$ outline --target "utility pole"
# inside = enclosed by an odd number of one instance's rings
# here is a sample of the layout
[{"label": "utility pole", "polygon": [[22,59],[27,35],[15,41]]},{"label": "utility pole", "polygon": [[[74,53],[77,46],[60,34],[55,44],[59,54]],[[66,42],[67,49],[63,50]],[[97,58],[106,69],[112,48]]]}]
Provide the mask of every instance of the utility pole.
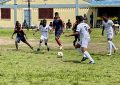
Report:
[{"label": "utility pole", "polygon": [[28,26],[30,29],[31,25],[31,15],[30,4],[30,0],[28,0],[28,14],[29,18],[28,22],[29,20]]},{"label": "utility pole", "polygon": [[78,12],[79,8],[79,4],[78,0],[75,0],[76,5],[75,3],[76,11],[76,16],[78,16],[79,12],[78,14],[79,10]]},{"label": "utility pole", "polygon": [[14,26],[16,24],[17,18],[17,4],[16,0],[14,0]]}]

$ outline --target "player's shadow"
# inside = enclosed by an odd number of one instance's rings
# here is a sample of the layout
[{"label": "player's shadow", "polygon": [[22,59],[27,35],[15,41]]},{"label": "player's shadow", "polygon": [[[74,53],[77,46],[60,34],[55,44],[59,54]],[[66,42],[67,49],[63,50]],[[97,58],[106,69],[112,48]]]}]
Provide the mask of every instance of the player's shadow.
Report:
[{"label": "player's shadow", "polygon": [[63,62],[70,62],[74,63],[85,64],[80,62],[82,61],[75,60],[63,60]]}]

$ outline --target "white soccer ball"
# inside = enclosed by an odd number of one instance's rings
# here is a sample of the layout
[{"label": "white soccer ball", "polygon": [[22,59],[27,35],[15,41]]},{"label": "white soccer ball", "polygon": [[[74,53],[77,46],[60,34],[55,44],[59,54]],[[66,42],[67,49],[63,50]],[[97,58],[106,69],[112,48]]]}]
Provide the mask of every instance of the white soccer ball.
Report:
[{"label": "white soccer ball", "polygon": [[57,55],[59,57],[63,57],[63,52],[58,52]]}]

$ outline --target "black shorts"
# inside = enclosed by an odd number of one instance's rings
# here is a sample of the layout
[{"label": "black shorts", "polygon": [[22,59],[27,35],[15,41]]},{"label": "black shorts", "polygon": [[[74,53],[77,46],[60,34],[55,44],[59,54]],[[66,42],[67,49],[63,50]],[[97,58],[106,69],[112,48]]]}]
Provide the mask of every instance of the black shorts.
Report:
[{"label": "black shorts", "polygon": [[60,31],[55,31],[55,37],[60,37],[62,33],[62,30],[58,30]]},{"label": "black shorts", "polygon": [[16,42],[20,43],[20,41],[25,42],[26,41],[25,37],[21,37],[17,36],[16,38]]}]

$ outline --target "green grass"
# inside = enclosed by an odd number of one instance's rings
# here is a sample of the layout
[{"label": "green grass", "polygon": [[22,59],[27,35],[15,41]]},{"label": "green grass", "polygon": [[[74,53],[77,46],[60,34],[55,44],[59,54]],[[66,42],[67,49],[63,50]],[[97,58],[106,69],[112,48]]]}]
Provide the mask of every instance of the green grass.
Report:
[{"label": "green grass", "polygon": [[[57,54],[57,46],[54,39],[54,34],[50,34],[49,38],[50,36],[49,42],[52,46],[51,47],[51,51],[47,53],[45,46],[43,46],[41,52],[36,52],[29,49],[30,48],[23,44],[19,44],[20,49],[19,51],[15,51],[14,40],[11,40],[10,37],[12,33],[12,30],[6,29],[0,29],[0,39],[7,41],[8,39],[8,44],[2,43],[0,43],[0,85],[120,85],[120,50],[118,50],[118,53],[111,56],[106,56],[107,50],[107,45],[106,38],[101,36],[101,30],[97,29],[93,29],[93,31],[91,35],[91,42],[89,47],[89,51],[91,55],[95,60],[96,64],[92,65],[86,64],[89,62],[88,60],[83,63],[79,63],[82,57],[82,55],[80,54],[73,48],[72,43],[73,37],[69,38],[64,37],[64,35],[68,34],[70,32],[65,32],[65,33],[62,37],[63,43],[65,50],[63,51],[64,55],[63,58],[57,58],[56,54]],[[38,44],[39,38],[39,32],[34,36],[32,35],[33,31],[28,31],[30,32],[25,31],[28,36],[28,40],[36,50]],[[120,36],[119,34],[114,38],[113,42],[114,41],[118,48],[120,48]],[[9,41],[11,41],[14,43],[9,43]]]}]

